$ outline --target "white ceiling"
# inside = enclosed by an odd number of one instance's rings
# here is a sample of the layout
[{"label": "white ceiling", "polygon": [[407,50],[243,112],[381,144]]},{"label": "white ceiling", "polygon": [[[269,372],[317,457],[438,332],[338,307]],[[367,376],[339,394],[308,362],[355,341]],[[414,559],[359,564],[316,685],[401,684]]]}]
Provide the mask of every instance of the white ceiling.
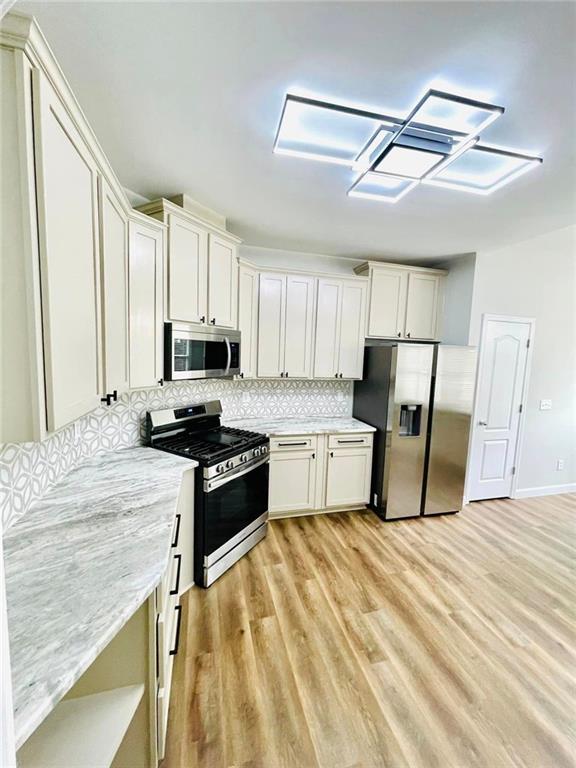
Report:
[{"label": "white ceiling", "polygon": [[[227,216],[230,228],[250,244],[338,255],[431,259],[501,246],[573,223],[575,207],[576,65],[575,57],[576,4],[560,2],[216,3],[19,3],[15,9],[35,14],[123,185],[148,197],[184,192]],[[487,198],[446,189],[420,187],[394,206],[345,196],[354,175],[346,168],[272,154],[272,145],[285,92],[294,86],[339,101],[372,105],[397,115],[407,112],[432,78],[444,78],[463,90],[478,91],[506,107],[506,113],[483,133],[482,140],[543,155],[544,165]]]}]

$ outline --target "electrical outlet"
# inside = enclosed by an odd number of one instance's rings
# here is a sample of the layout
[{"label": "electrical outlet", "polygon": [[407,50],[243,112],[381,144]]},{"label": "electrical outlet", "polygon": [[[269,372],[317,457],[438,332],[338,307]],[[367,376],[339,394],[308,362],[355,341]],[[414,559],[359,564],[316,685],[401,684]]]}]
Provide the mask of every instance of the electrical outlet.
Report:
[{"label": "electrical outlet", "polygon": [[551,410],[552,408],[552,400],[550,399],[541,399],[540,402],[540,410]]},{"label": "electrical outlet", "polygon": [[556,470],[561,471],[565,469],[565,460],[563,459],[558,459],[556,465]]}]

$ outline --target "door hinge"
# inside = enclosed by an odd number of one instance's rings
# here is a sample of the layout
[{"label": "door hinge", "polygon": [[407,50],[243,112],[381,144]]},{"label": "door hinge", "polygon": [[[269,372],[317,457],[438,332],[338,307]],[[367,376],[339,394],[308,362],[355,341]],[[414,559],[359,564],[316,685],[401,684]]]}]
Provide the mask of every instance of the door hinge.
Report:
[{"label": "door hinge", "polygon": [[529,348],[530,346],[530,339],[528,339],[526,343],[526,347]]},{"label": "door hinge", "polygon": [[516,471],[516,467],[514,465],[512,468],[511,474],[514,475],[515,475]]},{"label": "door hinge", "polygon": [[519,413],[522,413],[523,409],[523,404],[520,404],[519,407]]}]

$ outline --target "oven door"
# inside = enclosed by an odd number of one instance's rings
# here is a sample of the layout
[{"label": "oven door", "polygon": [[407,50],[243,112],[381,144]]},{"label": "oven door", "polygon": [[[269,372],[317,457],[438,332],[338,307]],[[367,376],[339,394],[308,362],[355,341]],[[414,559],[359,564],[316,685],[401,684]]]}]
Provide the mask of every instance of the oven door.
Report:
[{"label": "oven door", "polygon": [[165,327],[165,379],[169,381],[231,376],[239,374],[240,342],[239,333],[234,331],[228,333],[211,329],[193,329],[166,322]]}]

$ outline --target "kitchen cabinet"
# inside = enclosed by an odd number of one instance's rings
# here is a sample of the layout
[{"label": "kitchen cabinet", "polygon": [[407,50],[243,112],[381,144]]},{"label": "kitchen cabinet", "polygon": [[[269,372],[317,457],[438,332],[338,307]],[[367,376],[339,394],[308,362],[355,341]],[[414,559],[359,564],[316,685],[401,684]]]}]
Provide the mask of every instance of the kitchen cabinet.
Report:
[{"label": "kitchen cabinet", "polygon": [[319,278],[318,283],[315,348],[314,359],[314,378],[342,378],[353,379],[362,377],[366,299],[366,284],[365,280],[332,278]]},{"label": "kitchen cabinet", "polygon": [[369,299],[368,320],[366,330],[369,337],[394,338],[423,340],[434,340],[438,338],[442,305],[442,292],[445,270],[389,264],[378,262],[367,262],[355,269],[358,273],[369,277]]},{"label": "kitchen cabinet", "polygon": [[168,268],[168,318],[172,321],[178,321],[202,324],[206,322],[208,313],[206,288],[208,276],[208,233],[203,228],[185,220],[178,216],[172,214],[167,217],[168,229],[167,236],[168,246],[167,250]]},{"label": "kitchen cabinet", "polygon": [[310,378],[312,371],[312,347],[314,323],[314,291],[316,279],[311,276],[275,273],[261,273],[259,282],[258,347],[257,371],[259,377],[270,378]]},{"label": "kitchen cabinet", "polygon": [[437,338],[438,310],[440,295],[441,277],[434,274],[415,272],[408,273],[408,296],[406,312],[405,337],[412,339],[431,340]]},{"label": "kitchen cabinet", "polygon": [[100,306],[100,265],[98,219],[98,169],[88,148],[57,94],[43,75],[35,69],[33,76],[34,136],[40,266],[41,309],[43,333],[47,425],[48,432],[53,432],[98,406],[102,392]]},{"label": "kitchen cabinet", "polygon": [[270,474],[269,511],[272,518],[326,511],[336,508],[357,508],[366,505],[369,500],[372,459],[373,433],[339,433],[328,435],[274,436],[270,438]]},{"label": "kitchen cabinet", "polygon": [[99,183],[99,202],[102,291],[103,298],[102,307],[104,380],[104,392],[115,400],[129,387],[128,353],[128,218],[121,202],[106,181],[100,176]]},{"label": "kitchen cabinet", "polygon": [[258,317],[259,277],[257,270],[249,265],[241,263],[239,267],[238,312],[238,328],[241,333],[241,339],[240,378],[255,378],[257,374]]},{"label": "kitchen cabinet", "polygon": [[223,229],[224,220],[206,208],[199,211],[207,216],[213,214],[213,220],[201,218],[192,200],[182,195],[177,198],[180,204],[164,199],[159,199],[138,207],[139,211],[167,225],[167,244],[166,319],[173,322],[186,322],[225,328],[238,328],[238,260],[237,247],[241,240]]},{"label": "kitchen cabinet", "polygon": [[346,444],[339,447],[328,449],[326,476],[326,491],[325,504],[326,508],[369,503],[369,498],[372,461],[372,448],[355,446],[353,439],[349,439]]},{"label": "kitchen cabinet", "polygon": [[316,439],[292,437],[277,441],[276,447],[271,444],[270,451],[269,511],[271,517],[278,516],[288,513],[301,513],[315,509],[317,452],[316,447]]},{"label": "kitchen cabinet", "polygon": [[163,250],[164,228],[153,222],[143,222],[139,220],[129,222],[129,379],[131,388],[155,387],[163,381]]},{"label": "kitchen cabinet", "polygon": [[237,328],[238,259],[235,244],[224,238],[210,233],[209,237],[208,286],[208,313],[209,323],[218,327]]}]

